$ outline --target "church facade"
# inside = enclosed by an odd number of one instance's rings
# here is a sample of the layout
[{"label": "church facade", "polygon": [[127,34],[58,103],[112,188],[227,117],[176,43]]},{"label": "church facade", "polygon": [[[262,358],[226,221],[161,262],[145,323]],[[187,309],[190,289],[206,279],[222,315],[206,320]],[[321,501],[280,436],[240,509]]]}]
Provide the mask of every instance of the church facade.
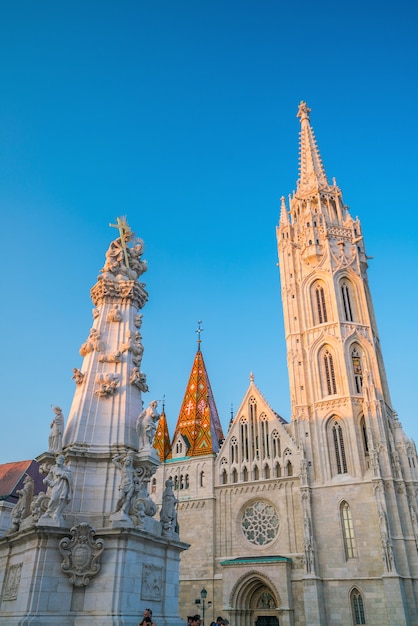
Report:
[{"label": "church facade", "polygon": [[288,206],[283,197],[277,235],[291,400],[291,418],[288,424],[266,401],[253,379],[224,437],[199,342],[173,438],[169,436],[165,415],[160,420],[155,441],[162,463],[152,481],[151,497],[159,505],[167,479],[172,479],[177,502],[181,540],[191,545],[181,556],[179,606],[181,618],[204,609],[207,624],[221,614],[235,626],[325,626],[345,625],[398,626],[418,624],[418,463],[415,445],[407,438],[391,403],[367,276],[367,259],[360,221],[352,218],[335,181],[329,184],[311,125],[309,109],[304,101],[299,105],[300,135],[300,168],[298,184]]}]

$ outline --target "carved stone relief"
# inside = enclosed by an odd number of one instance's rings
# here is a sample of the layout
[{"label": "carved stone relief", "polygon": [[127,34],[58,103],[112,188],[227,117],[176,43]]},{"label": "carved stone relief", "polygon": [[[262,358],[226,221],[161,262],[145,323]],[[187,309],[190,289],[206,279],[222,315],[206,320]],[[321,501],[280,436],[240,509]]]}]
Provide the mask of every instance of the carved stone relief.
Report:
[{"label": "carved stone relief", "polygon": [[21,578],[21,574],[23,562],[18,564],[14,564],[8,567],[6,574],[6,577],[3,594],[3,600],[16,600],[18,592]]},{"label": "carved stone relief", "polygon": [[151,600],[160,601],[161,599],[162,582],[163,568],[153,565],[144,564],[142,570],[141,600]]},{"label": "carved stone relief", "polygon": [[116,392],[118,388],[119,384],[119,375],[114,373],[102,373],[97,375],[95,381],[97,385],[98,385],[94,393],[100,397],[107,398],[113,396]]},{"label": "carved stone relief", "polygon": [[69,576],[69,582],[76,587],[86,587],[90,582],[91,577],[96,575],[100,569],[100,564],[99,559],[104,549],[104,541],[101,539],[95,539],[95,529],[85,522],[73,527],[70,531],[72,538],[64,537],[59,544],[59,550],[64,559],[60,569]]}]

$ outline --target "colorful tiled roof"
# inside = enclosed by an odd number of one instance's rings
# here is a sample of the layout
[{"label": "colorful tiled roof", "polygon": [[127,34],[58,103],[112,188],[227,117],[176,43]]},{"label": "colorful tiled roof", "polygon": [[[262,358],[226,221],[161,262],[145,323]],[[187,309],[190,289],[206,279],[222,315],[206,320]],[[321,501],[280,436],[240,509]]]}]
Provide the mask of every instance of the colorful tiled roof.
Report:
[{"label": "colorful tiled roof", "polygon": [[167,459],[171,451],[171,446],[168,428],[167,421],[164,409],[163,408],[158,424],[154,440],[154,447],[158,452],[161,463],[162,462]]},{"label": "colorful tiled roof", "polygon": [[174,442],[180,433],[191,444],[186,456],[197,456],[212,453],[217,453],[219,449],[219,443],[224,437],[209,379],[200,347],[200,340],[199,347],[196,354],[180,411],[173,441]]}]

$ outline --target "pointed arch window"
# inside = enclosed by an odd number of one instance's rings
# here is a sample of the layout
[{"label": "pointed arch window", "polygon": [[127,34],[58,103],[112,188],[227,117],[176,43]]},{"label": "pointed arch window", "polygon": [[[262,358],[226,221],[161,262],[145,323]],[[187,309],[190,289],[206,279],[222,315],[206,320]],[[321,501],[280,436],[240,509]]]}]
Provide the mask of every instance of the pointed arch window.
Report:
[{"label": "pointed arch window", "polygon": [[350,291],[350,287],[348,281],[343,281],[341,284],[341,288],[343,307],[344,312],[345,320],[350,322],[354,321],[352,301]]},{"label": "pointed arch window", "polygon": [[325,389],[326,395],[333,395],[337,393],[337,388],[335,374],[334,361],[333,356],[329,350],[330,349],[325,349],[322,354],[322,359],[323,369],[325,380]]},{"label": "pointed arch window", "polygon": [[337,420],[332,427],[332,433],[334,448],[337,469],[337,473],[340,474],[347,473],[347,467],[345,449],[342,427]]},{"label": "pointed arch window", "polygon": [[354,348],[351,354],[353,371],[355,390],[355,392],[359,394],[362,393],[363,377],[362,367],[360,354],[356,347]]},{"label": "pointed arch window", "polygon": [[367,457],[369,454],[369,445],[367,429],[364,416],[363,415],[360,421],[360,428],[362,437],[364,452]]},{"label": "pointed arch window", "polygon": [[234,436],[231,440],[230,447],[230,455],[231,463],[237,463],[238,461],[238,444],[237,440]]},{"label": "pointed arch window", "polygon": [[265,464],[264,467],[264,477],[265,479],[269,479],[270,477],[270,468],[268,464]]},{"label": "pointed arch window", "polygon": [[274,473],[275,473],[275,477],[278,478],[282,476],[281,467],[279,463],[278,462],[275,464],[275,468]]},{"label": "pointed arch window", "polygon": [[355,626],[360,625],[366,625],[364,606],[363,599],[361,593],[356,589],[354,589],[351,594],[351,602],[353,618],[353,622]]},{"label": "pointed arch window", "polygon": [[248,461],[249,457],[249,453],[248,432],[248,425],[245,418],[241,418],[240,427],[241,452],[241,459],[244,461]]},{"label": "pointed arch window", "polygon": [[232,483],[237,483],[238,481],[238,473],[236,468],[235,467],[232,471],[232,475],[231,480],[232,478]]},{"label": "pointed arch window", "polygon": [[346,559],[357,558],[357,551],[355,538],[354,533],[354,529],[351,511],[349,505],[345,500],[341,504],[340,509],[341,521],[343,534],[345,555]]},{"label": "pointed arch window", "polygon": [[274,430],[272,434],[272,444],[273,456],[274,458],[282,456],[281,455],[281,451],[280,438],[279,434],[277,430]]},{"label": "pointed arch window", "polygon": [[224,484],[224,485],[228,483],[227,475],[227,471],[225,468],[222,473],[221,480],[222,484]]},{"label": "pointed arch window", "polygon": [[325,298],[325,294],[324,289],[322,285],[318,283],[315,287],[315,298],[317,315],[319,324],[326,323],[328,320],[326,305]]}]

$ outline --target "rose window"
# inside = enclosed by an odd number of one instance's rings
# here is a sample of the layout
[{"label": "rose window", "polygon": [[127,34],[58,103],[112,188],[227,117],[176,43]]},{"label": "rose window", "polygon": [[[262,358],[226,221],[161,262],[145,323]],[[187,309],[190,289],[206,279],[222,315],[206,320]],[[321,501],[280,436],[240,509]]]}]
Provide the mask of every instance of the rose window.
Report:
[{"label": "rose window", "polygon": [[279,527],[279,521],[276,509],[271,505],[265,502],[259,501],[247,507],[244,512],[241,523],[242,530],[247,540],[258,546],[269,544],[276,538]]}]

